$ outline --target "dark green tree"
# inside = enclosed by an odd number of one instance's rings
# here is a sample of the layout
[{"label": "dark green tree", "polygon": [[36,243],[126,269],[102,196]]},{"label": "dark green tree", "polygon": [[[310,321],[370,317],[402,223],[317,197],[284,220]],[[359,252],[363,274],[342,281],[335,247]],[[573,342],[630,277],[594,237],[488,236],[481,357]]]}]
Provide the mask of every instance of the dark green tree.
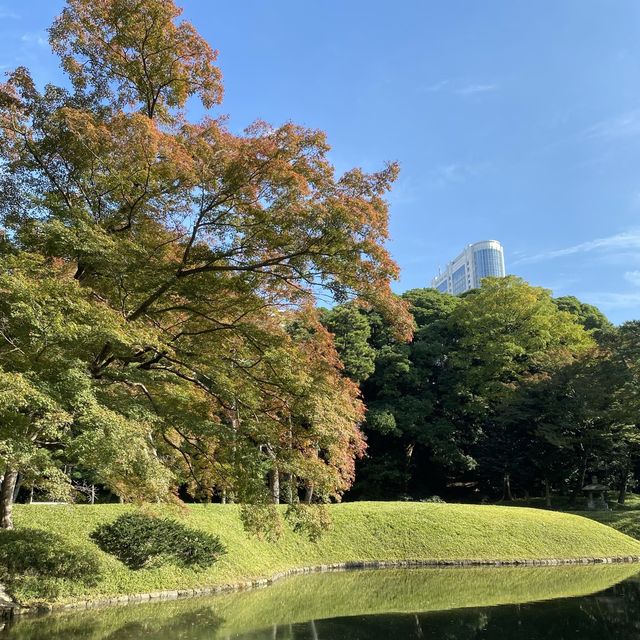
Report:
[{"label": "dark green tree", "polygon": [[353,304],[345,304],[337,306],[330,310],[322,310],[321,321],[334,336],[334,343],[344,368],[344,372],[348,377],[357,382],[361,382],[367,379],[373,372],[375,368],[375,351],[369,342],[372,334],[370,322],[365,311]]},{"label": "dark green tree", "polygon": [[468,468],[471,461],[462,451],[461,442],[467,440],[469,435],[458,430],[456,424],[451,418],[450,406],[443,394],[449,388],[447,351],[451,348],[454,338],[446,321],[454,308],[462,301],[458,298],[429,289],[414,289],[401,296],[408,304],[416,325],[413,341],[408,345],[394,340],[392,334],[379,326],[379,316],[373,314],[369,316],[372,327],[372,341],[377,338],[376,349],[375,372],[362,386],[363,396],[368,409],[365,430],[369,440],[370,454],[359,466],[359,479],[355,494],[370,492],[379,497],[394,497],[410,493],[418,495],[428,494],[429,488],[417,480],[414,470],[424,467],[424,463],[450,468]]},{"label": "dark green tree", "polygon": [[586,330],[608,330],[613,326],[603,313],[595,306],[587,303],[582,302],[577,298],[573,296],[561,296],[563,297],[554,298],[553,301],[561,311],[565,311],[572,314],[583,326]]}]

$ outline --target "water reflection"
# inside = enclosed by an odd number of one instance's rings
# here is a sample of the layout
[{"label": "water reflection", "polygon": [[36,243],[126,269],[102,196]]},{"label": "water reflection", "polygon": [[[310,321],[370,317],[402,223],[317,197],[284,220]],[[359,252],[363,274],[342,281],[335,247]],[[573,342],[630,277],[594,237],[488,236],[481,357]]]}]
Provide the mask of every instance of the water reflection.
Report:
[{"label": "water reflection", "polygon": [[1,638],[17,640],[172,640],[176,638],[187,640],[335,640],[339,639],[384,640],[399,638],[469,640],[477,638],[506,640],[640,638],[640,578],[632,577],[639,569],[633,565],[583,567],[467,569],[428,569],[365,571],[301,576],[277,583],[269,588],[208,598],[121,607],[18,620]]},{"label": "water reflection", "polygon": [[331,619],[265,629],[241,635],[243,640],[387,640],[394,637],[406,640],[606,640],[628,640],[640,638],[640,582],[635,578],[597,595],[535,603],[428,613],[382,615]]}]

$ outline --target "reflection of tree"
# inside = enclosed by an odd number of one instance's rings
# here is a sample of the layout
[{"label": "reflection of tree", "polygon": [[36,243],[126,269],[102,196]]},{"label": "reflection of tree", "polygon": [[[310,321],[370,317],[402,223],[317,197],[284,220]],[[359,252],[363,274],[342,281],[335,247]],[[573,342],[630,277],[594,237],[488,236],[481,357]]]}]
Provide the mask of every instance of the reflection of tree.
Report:
[{"label": "reflection of tree", "polygon": [[[388,640],[392,638],[412,640],[601,640],[608,638],[627,640],[640,638],[640,581],[629,580],[598,594],[579,598],[567,598],[538,603],[454,610],[441,612],[408,614],[392,614],[335,618],[278,627],[277,640],[317,640],[321,638],[357,638],[361,640]],[[272,637],[270,629],[239,636],[244,640],[267,640]]]},{"label": "reflection of tree", "polygon": [[[608,567],[577,567],[557,570],[498,569],[489,574],[475,570],[437,571],[372,572],[310,576],[258,591],[220,596],[203,601],[187,600],[83,612],[66,616],[19,620],[9,633],[10,640],[40,640],[44,638],[72,640],[167,640],[175,638],[194,640],[330,640],[340,638],[368,640],[562,640],[640,639],[640,579],[634,578],[589,596],[559,599],[534,603],[464,608],[463,602],[496,602],[496,592],[516,591],[521,582],[531,582],[538,586],[531,592],[540,595],[543,585],[549,585],[548,595],[552,595],[550,576],[556,578],[555,589],[561,592],[562,579],[583,580],[585,572],[592,571],[592,578]],[[413,613],[411,607],[420,603],[441,606],[445,601],[460,608],[443,611]],[[419,589],[423,590],[421,599],[411,600]],[[407,613],[385,613],[390,610],[400,611],[402,606]],[[449,574],[451,582],[443,580]]]},{"label": "reflection of tree", "polygon": [[[186,637],[187,629],[189,640],[213,640],[224,621],[213,612],[211,607],[202,605],[198,607],[185,601],[160,603],[160,610],[157,605],[133,605],[121,607],[112,607],[105,611],[89,610],[78,616],[61,616],[53,615],[43,618],[29,617],[18,621],[10,630],[8,638],[12,640],[41,640],[46,637],[51,640],[162,640]],[[183,607],[187,604],[191,604],[188,608]]]},{"label": "reflection of tree", "polygon": [[[580,598],[555,600],[547,602],[480,609],[419,615],[425,639],[452,640],[500,640],[525,638],[529,640],[600,640],[604,638],[628,639],[640,637],[640,581],[630,580],[613,587],[602,593]],[[360,635],[363,640],[370,636]]]},{"label": "reflection of tree", "polygon": [[417,638],[421,638],[424,636],[420,622],[418,615],[416,613],[415,617],[416,629],[416,636]]},{"label": "reflection of tree", "polygon": [[[105,640],[164,640],[183,637],[187,629],[197,629],[196,634],[189,637],[195,640],[210,640],[216,637],[218,631],[223,621],[213,613],[210,607],[203,607],[198,609],[183,612],[164,620],[155,622],[149,619],[127,623],[113,631],[109,636],[104,635]],[[89,640],[88,636],[79,635],[77,640]]]}]

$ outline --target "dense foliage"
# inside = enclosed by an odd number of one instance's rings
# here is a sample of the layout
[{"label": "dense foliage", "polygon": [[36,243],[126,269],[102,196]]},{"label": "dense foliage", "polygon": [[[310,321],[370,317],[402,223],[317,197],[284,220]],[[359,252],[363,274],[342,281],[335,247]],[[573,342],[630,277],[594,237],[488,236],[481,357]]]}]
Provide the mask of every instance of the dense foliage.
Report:
[{"label": "dense foliage", "polygon": [[[49,31],[50,43],[68,77],[67,85],[38,87],[25,67],[15,69],[0,87],[0,385],[1,527],[12,526],[11,506],[20,486],[44,489],[58,499],[73,496],[73,478],[102,487],[123,501],[190,498],[252,502],[338,499],[354,480],[354,461],[365,449],[359,426],[364,410],[355,384],[343,376],[331,336],[318,321],[313,295],[322,291],[341,302],[353,299],[382,313],[400,339],[410,336],[411,322],[405,305],[389,291],[398,270],[385,248],[388,212],[385,196],[399,171],[394,163],[371,175],[356,168],[338,177],[327,157],[329,149],[324,133],[288,123],[277,127],[258,121],[238,136],[210,111],[222,100],[222,84],[215,53],[170,0],[70,0]],[[189,100],[200,100],[207,114],[195,122],[186,109]]]},{"label": "dense foliage", "polygon": [[[452,499],[506,499],[544,494],[549,502],[553,490],[569,496],[574,503],[594,474],[617,490],[622,502],[629,483],[635,481],[639,459],[638,398],[640,367],[640,323],[632,322],[614,328],[598,310],[571,297],[553,299],[549,292],[512,277],[485,280],[482,288],[456,298],[430,289],[412,290],[401,296],[409,304],[417,326],[411,343],[398,342],[378,314],[347,305],[325,312],[324,321],[332,331],[345,333],[336,337],[338,348],[353,372],[374,369],[367,378],[353,374],[360,383],[368,410],[365,426],[369,447],[367,458],[360,463],[351,498],[424,498],[436,494]],[[356,313],[360,319],[354,336],[341,318]],[[360,325],[369,324],[368,334]]]},{"label": "dense foliage", "polygon": [[141,513],[126,513],[109,523],[102,524],[93,531],[90,536],[102,550],[113,555],[130,568],[135,569],[171,562],[188,567],[206,567],[212,565],[226,550],[218,537],[209,533],[190,528],[176,520],[148,515]]},{"label": "dense foliage", "polygon": [[[277,127],[258,121],[237,135],[215,111],[223,92],[216,54],[170,0],[69,0],[49,31],[49,40],[67,75],[66,86],[37,86],[26,67],[12,70],[0,91],[0,527],[12,528],[12,505],[22,489],[42,491],[51,499],[68,501],[100,490],[105,500],[166,502],[183,500],[237,502],[261,507],[242,511],[246,527],[253,531],[270,518],[278,528],[276,503],[287,501],[291,518],[313,538],[325,529],[325,517],[300,505],[338,500],[354,484],[356,463],[370,447],[351,497],[426,497],[434,495],[498,498],[559,490],[576,497],[592,473],[617,486],[622,500],[635,475],[638,458],[640,323],[614,328],[599,310],[572,297],[553,299],[548,292],[511,277],[485,281],[481,289],[456,297],[421,288],[395,297],[389,285],[399,272],[384,245],[389,233],[387,195],[399,171],[393,163],[370,175],[357,168],[336,176],[324,133],[288,123]],[[318,293],[338,304],[329,311],[315,308]],[[199,100],[206,115],[195,121],[186,108]]]}]

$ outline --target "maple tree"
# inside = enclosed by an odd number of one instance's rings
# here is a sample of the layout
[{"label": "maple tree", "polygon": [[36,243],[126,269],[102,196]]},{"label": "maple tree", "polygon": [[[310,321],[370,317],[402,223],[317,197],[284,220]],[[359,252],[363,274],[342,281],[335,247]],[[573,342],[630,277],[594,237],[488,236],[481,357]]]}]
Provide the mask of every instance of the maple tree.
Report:
[{"label": "maple tree", "polygon": [[[92,399],[90,412],[64,394],[57,401],[65,415],[64,437],[48,453],[73,458],[124,499],[172,494],[184,482],[201,498],[257,499],[266,471],[272,476],[272,500],[276,472],[321,499],[338,496],[353,479],[353,458],[364,450],[358,423],[363,414],[356,387],[342,378],[331,338],[315,320],[314,296],[322,290],[340,302],[353,298],[380,311],[401,339],[409,336],[412,324],[404,303],[391,294],[390,281],[398,272],[386,249],[388,207],[384,197],[399,172],[395,163],[369,175],[357,168],[337,177],[327,155],[329,148],[324,133],[289,123],[275,127],[259,121],[237,136],[209,113],[196,123],[185,110],[189,98],[199,99],[206,110],[221,102],[223,90],[215,53],[170,0],[70,0],[49,31],[51,47],[60,57],[71,86],[37,88],[27,69],[17,68],[0,87],[0,219],[4,232],[1,249],[3,260],[33,256],[41,270],[25,275],[44,287],[46,271],[64,286],[70,309],[81,300],[96,316],[85,341],[69,341],[69,327],[59,322],[57,374],[43,370],[37,351],[28,364],[15,365],[16,338],[29,327],[7,321],[12,309],[3,307],[0,367],[3,375],[19,374],[33,386],[74,367],[81,373]],[[121,456],[133,431],[141,441],[137,460]],[[20,289],[15,269],[3,263],[4,287]],[[21,471],[0,451],[6,470],[4,483]],[[9,507],[11,487],[3,487],[4,504]]]}]

